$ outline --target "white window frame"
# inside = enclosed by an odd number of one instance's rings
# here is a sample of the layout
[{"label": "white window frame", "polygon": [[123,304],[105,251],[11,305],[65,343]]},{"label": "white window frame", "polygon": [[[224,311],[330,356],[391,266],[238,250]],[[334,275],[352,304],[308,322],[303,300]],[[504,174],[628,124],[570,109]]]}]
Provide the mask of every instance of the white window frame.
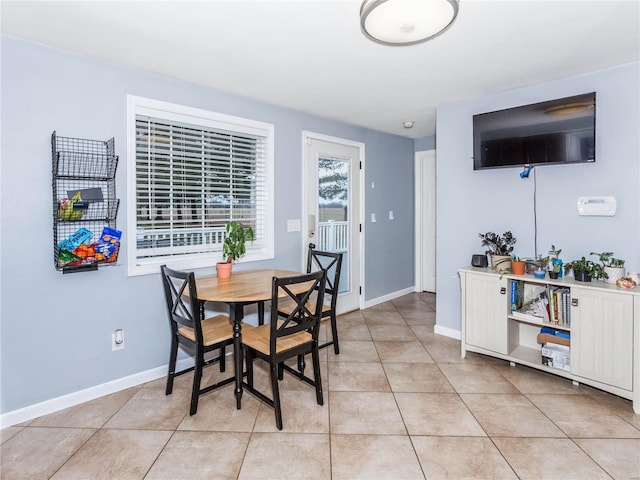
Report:
[{"label": "white window frame", "polygon": [[247,243],[247,253],[238,261],[243,263],[274,258],[274,125],[257,121],[132,95],[127,95],[127,209],[127,226],[126,239],[128,263],[128,275],[133,276],[159,273],[159,265],[166,264],[176,269],[193,269],[211,267],[217,262],[222,260],[222,253],[218,251],[205,253],[143,258],[137,259],[136,174],[136,115],[142,115],[200,126],[235,132],[262,136],[266,139],[265,152],[265,174],[266,190],[264,228],[265,235],[261,248],[252,247],[251,242]]}]

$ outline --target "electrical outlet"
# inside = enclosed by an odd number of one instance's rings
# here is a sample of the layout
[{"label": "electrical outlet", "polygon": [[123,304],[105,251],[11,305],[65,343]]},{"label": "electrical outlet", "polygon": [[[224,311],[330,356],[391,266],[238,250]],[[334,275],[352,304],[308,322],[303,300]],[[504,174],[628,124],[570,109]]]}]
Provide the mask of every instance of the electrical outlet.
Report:
[{"label": "electrical outlet", "polygon": [[124,341],[124,333],[123,329],[117,329],[112,335],[112,351],[122,350],[125,346]]}]

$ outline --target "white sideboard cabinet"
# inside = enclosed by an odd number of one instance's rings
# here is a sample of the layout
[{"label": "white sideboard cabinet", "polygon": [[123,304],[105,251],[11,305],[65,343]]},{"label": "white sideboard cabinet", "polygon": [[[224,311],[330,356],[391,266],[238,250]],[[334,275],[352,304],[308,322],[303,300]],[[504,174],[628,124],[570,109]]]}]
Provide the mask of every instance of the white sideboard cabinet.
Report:
[{"label": "white sideboard cabinet", "polygon": [[[624,289],[597,280],[590,283],[576,282],[572,277],[556,279],[537,279],[532,275],[499,274],[487,268],[466,267],[459,270],[461,285],[461,353],[463,357],[470,351],[508,360],[512,365],[520,364],[546,371],[614,394],[632,400],[635,413],[640,414],[640,288]],[[545,326],[570,336],[570,366],[559,368],[543,365],[538,335]],[[551,322],[527,311],[527,304],[539,296],[546,297],[559,321]]]}]

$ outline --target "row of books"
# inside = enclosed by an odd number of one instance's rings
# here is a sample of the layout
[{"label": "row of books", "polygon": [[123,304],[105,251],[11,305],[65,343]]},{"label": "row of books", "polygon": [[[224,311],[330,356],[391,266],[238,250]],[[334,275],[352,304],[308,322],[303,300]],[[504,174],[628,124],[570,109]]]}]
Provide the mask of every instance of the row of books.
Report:
[{"label": "row of books", "polygon": [[547,322],[555,324],[569,326],[571,322],[570,301],[570,289],[566,287],[562,287],[551,285],[547,286],[533,283],[528,283],[521,280],[511,280],[510,303],[510,309],[512,317],[528,321],[541,322]]},{"label": "row of books", "polygon": [[571,322],[570,293],[570,289],[566,287],[559,287],[550,285],[548,294],[549,296],[549,312],[550,322],[556,324],[569,325]]}]

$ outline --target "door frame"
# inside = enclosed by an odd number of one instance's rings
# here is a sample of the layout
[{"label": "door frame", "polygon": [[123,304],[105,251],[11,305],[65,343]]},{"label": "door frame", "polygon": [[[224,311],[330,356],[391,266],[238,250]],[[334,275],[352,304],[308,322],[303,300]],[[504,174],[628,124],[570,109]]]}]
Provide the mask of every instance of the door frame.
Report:
[{"label": "door frame", "polygon": [[[423,161],[427,155],[433,156],[435,162],[436,154],[436,149],[418,151],[414,153],[414,163],[415,209],[415,267],[414,292],[422,292],[424,283],[423,272],[424,252],[422,247],[423,241],[424,227],[422,207],[422,203],[425,193],[425,189],[422,180],[424,166]],[[433,254],[435,263],[435,251]]]},{"label": "door frame", "polygon": [[327,135],[305,130],[302,130],[302,176],[301,181],[302,189],[301,193],[302,197],[302,205],[301,238],[302,250],[301,261],[302,271],[306,271],[308,240],[306,234],[309,227],[307,214],[308,206],[305,177],[307,179],[308,167],[306,160],[307,156],[308,140],[316,140],[340,144],[352,147],[357,148],[359,152],[359,174],[357,180],[359,184],[359,195],[357,200],[359,203],[359,216],[358,221],[360,225],[360,233],[358,241],[360,253],[359,263],[359,286],[354,285],[353,288],[360,288],[358,305],[360,309],[364,309],[365,287],[364,277],[365,269],[364,255],[365,223],[365,214],[364,210],[365,202],[364,180],[365,164],[365,143]]}]

